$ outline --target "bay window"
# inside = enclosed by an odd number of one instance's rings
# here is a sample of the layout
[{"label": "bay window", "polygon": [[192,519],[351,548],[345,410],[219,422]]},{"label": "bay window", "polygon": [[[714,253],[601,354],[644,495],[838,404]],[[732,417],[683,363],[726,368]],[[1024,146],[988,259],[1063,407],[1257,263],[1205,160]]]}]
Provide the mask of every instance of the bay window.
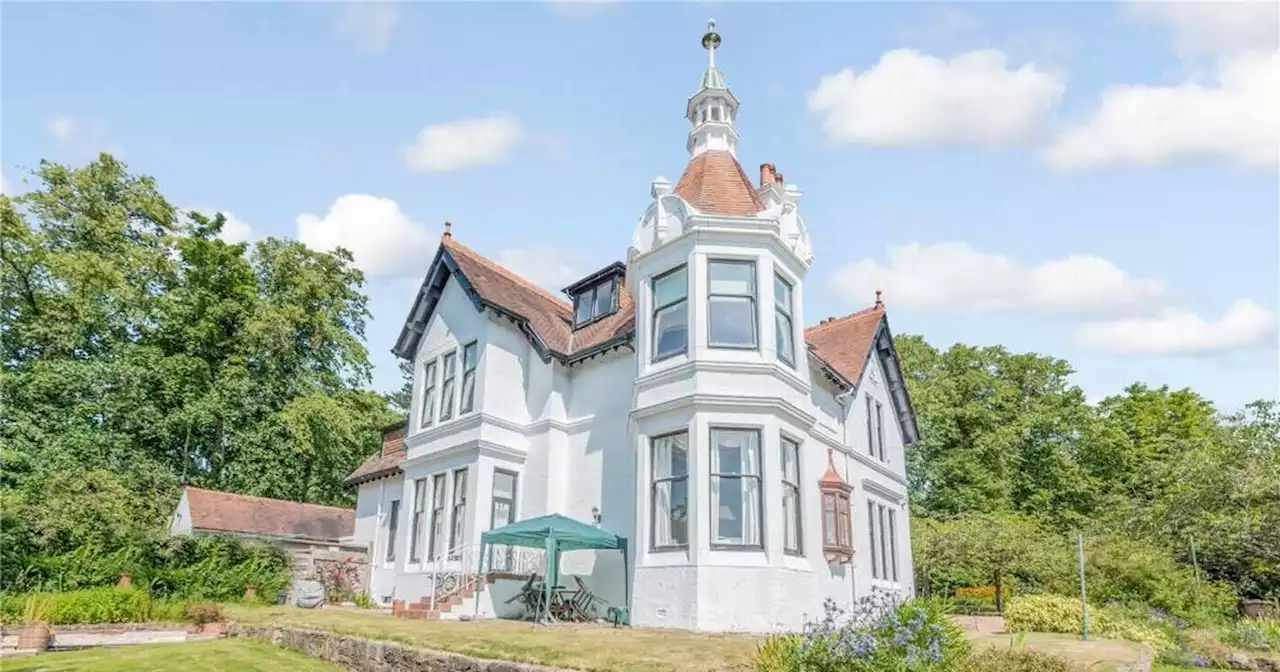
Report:
[{"label": "bay window", "polygon": [[687,352],[688,342],[688,314],[687,305],[688,285],[687,270],[684,265],[653,278],[653,360],[656,361]]},{"label": "bay window", "polygon": [[799,444],[783,436],[780,441],[781,451],[781,465],[782,497],[784,532],[784,552],[800,555],[802,550],[799,472]]},{"label": "bay window", "polygon": [[475,379],[478,355],[478,345],[475,341],[463,346],[462,365],[461,401],[459,415],[464,414],[472,411],[474,407]]},{"label": "bay window", "polygon": [[456,358],[456,353],[450,352],[444,355],[442,359],[442,369],[441,404],[439,417],[442,422],[453,417]]},{"label": "bay window", "polygon": [[775,346],[778,359],[793,367],[795,366],[794,350],[792,308],[792,285],[780,276],[775,274],[774,281],[775,315]]},{"label": "bay window", "polygon": [[757,430],[713,429],[711,433],[710,459],[711,533],[712,544],[718,546],[758,548],[762,546],[761,523],[762,515],[760,449],[760,436]]},{"label": "bay window", "polygon": [[840,474],[835,465],[833,450],[828,450],[828,466],[827,471],[819,482],[822,504],[823,535],[823,552],[827,561],[844,563],[850,561],[853,555],[852,532],[852,520],[850,506],[850,495],[852,488]]},{"label": "bay window", "polygon": [[651,545],[656,550],[688,547],[688,433],[682,432],[651,439],[651,516],[652,524]]},{"label": "bay window", "polygon": [[708,311],[709,345],[715,348],[732,348],[753,349],[757,347],[755,262],[749,261],[724,260],[709,260],[708,265]]}]

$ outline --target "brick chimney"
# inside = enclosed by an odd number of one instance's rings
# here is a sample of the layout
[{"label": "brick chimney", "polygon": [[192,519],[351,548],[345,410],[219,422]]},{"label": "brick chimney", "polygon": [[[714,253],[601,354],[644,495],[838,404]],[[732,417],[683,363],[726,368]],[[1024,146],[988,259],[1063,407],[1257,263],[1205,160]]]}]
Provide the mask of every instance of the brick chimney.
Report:
[{"label": "brick chimney", "polygon": [[764,163],[760,165],[760,186],[762,187],[775,182],[780,182],[780,176],[777,175],[775,166],[770,163]]}]

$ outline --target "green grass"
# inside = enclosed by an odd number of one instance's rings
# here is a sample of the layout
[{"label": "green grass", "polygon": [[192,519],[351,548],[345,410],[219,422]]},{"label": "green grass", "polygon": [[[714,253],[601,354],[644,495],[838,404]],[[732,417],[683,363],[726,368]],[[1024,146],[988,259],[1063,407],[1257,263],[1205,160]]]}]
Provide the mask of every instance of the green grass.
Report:
[{"label": "green grass", "polygon": [[1017,635],[1002,633],[991,633],[981,634],[969,633],[970,640],[977,646],[991,646],[1005,648],[1017,646],[1065,658],[1092,670],[1106,670],[1134,664],[1143,658],[1145,645],[1123,640],[1091,638],[1087,641],[1081,640],[1079,636],[1049,633],[1028,633]]},{"label": "green grass", "polygon": [[0,665],[4,672],[48,672],[75,671],[111,672],[138,672],[179,670],[186,672],[339,672],[340,667],[268,644],[238,639],[222,639],[211,641],[141,645],[39,654],[5,659]]}]

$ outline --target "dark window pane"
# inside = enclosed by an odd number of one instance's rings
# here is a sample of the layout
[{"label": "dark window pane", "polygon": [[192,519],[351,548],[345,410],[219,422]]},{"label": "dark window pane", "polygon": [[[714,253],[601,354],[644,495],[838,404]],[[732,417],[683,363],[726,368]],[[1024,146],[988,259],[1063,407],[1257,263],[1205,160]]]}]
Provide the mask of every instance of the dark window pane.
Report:
[{"label": "dark window pane", "polygon": [[593,317],[597,317],[611,313],[614,309],[614,302],[615,286],[612,280],[597,287],[595,297],[595,305]]},{"label": "dark window pane", "polygon": [[687,297],[687,276],[686,269],[682,268],[654,281],[654,307],[660,307]]},{"label": "dark window pane", "polygon": [[675,305],[659,310],[655,318],[655,356],[659,358],[686,351],[688,329],[688,313],[685,302],[681,301]]},{"label": "dark window pane", "polygon": [[754,302],[749,298],[715,296],[710,298],[710,340],[712,344],[750,347],[755,345],[755,327]]}]

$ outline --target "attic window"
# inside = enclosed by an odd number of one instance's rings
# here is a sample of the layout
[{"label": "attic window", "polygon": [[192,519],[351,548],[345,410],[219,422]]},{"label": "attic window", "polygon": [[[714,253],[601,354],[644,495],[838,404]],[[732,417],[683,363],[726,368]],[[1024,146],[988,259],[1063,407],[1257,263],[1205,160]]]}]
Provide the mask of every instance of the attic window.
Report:
[{"label": "attic window", "polygon": [[574,324],[575,328],[581,327],[603,318],[616,312],[618,308],[618,278],[610,277],[602,282],[589,286],[574,296]]}]

